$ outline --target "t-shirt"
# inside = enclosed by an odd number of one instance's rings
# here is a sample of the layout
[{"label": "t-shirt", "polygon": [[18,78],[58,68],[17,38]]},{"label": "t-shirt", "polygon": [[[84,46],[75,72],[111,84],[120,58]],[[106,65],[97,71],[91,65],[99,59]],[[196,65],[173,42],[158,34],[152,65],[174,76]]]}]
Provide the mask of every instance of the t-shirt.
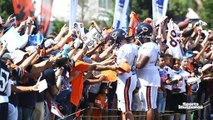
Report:
[{"label": "t-shirt", "polygon": [[174,71],[175,74],[180,75],[183,79],[177,83],[177,86],[180,90],[180,92],[178,93],[182,93],[186,92],[186,80],[187,82],[189,75],[190,77],[190,73],[187,72],[187,71],[180,69],[178,70],[180,71]]},{"label": "t-shirt", "polygon": [[[36,92],[26,92],[24,93],[19,93],[19,106],[21,107],[34,108],[36,103]],[[25,71],[26,72],[21,72],[23,71],[21,67],[22,66],[20,66],[16,68],[16,73],[17,71],[18,75],[21,79],[22,80],[17,80],[17,85],[24,86],[32,86],[36,84],[36,81],[34,79],[30,78],[29,73]],[[22,82],[23,80],[27,82],[24,83]]]},{"label": "t-shirt", "polygon": [[48,86],[48,89],[40,93],[37,93],[37,102],[40,102],[45,100],[45,92],[46,94],[47,90],[51,90],[49,87],[54,86],[56,85],[56,81],[55,72],[52,68],[49,68],[45,70],[42,74],[41,80],[42,80],[46,79]]},{"label": "t-shirt", "polygon": [[95,100],[95,107],[100,108],[98,109],[93,109],[93,116],[95,116],[94,120],[101,120],[100,115],[101,117],[102,111],[104,108],[106,108],[104,109],[108,108],[108,101],[107,97],[105,97],[101,94],[97,96]]},{"label": "t-shirt", "polygon": [[76,61],[75,66],[70,72],[70,76],[75,75],[73,74],[77,74],[78,75],[74,78],[73,79],[71,82],[72,94],[71,92],[70,102],[74,104],[75,106],[79,106],[78,105],[82,96],[83,86],[83,81],[84,83],[83,76],[84,72],[87,70],[90,65],[89,64],[82,61]]},{"label": "t-shirt", "polygon": [[161,80],[161,82],[167,82],[165,81],[169,78],[168,77],[167,71],[162,68],[159,68],[159,72]]},{"label": "t-shirt", "polygon": [[[165,66],[163,69],[166,71],[169,76],[170,80],[172,80],[174,76],[174,72],[173,71],[169,66]],[[172,85],[165,85],[165,88],[169,90],[172,90]]]}]

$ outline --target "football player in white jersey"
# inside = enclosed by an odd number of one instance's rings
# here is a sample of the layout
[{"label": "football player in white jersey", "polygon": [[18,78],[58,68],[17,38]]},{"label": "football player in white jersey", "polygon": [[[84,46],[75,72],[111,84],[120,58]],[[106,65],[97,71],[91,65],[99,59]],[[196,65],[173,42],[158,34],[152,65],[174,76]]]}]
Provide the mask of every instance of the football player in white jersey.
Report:
[{"label": "football player in white jersey", "polygon": [[159,55],[160,50],[158,46],[154,41],[153,43],[152,33],[153,35],[153,28],[150,24],[144,23],[140,24],[139,24],[137,28],[137,36],[139,36],[139,40],[143,43],[141,47],[139,48],[137,61],[136,63],[137,73],[136,71],[139,80],[141,84],[141,87],[139,91],[139,95],[141,99],[142,103],[142,109],[146,111],[146,119],[148,120],[152,120],[158,118],[157,116],[156,118],[157,112],[158,111],[154,109],[158,108],[156,104],[158,87],[160,87],[160,78],[158,69],[156,65]]},{"label": "football player in white jersey", "polygon": [[129,71],[125,71],[125,70],[121,72],[121,71],[117,73],[117,87],[116,91],[117,97],[117,105],[118,109],[122,112],[121,116],[123,120],[129,119],[133,119],[133,116],[131,112],[131,108],[133,91],[135,90],[137,82],[137,78],[135,70],[135,62],[137,57],[137,53],[138,49],[136,45],[131,42],[131,38],[127,38],[127,33],[121,29],[117,29],[113,31],[110,36],[110,40],[114,42],[111,42],[116,44],[117,51],[116,52],[116,64],[120,66],[120,64],[125,63],[123,62],[127,63],[130,68],[130,70]]}]

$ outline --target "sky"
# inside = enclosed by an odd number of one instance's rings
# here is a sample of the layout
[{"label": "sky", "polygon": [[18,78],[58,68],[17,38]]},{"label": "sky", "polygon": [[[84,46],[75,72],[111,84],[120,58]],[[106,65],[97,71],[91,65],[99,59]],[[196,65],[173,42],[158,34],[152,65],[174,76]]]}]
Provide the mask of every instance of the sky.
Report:
[{"label": "sky", "polygon": [[[70,10],[69,6],[70,4],[70,0],[63,0],[63,2],[60,0],[53,0],[52,13],[51,21],[52,20],[56,19],[56,18],[61,20],[68,21],[69,17]],[[35,16],[38,16],[40,13],[41,0],[34,0],[35,10]]]}]

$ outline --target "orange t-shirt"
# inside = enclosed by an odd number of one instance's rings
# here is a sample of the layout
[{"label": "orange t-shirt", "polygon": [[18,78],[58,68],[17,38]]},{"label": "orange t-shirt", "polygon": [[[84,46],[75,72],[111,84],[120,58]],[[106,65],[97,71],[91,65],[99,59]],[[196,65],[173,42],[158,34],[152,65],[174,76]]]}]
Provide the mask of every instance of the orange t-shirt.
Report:
[{"label": "orange t-shirt", "polygon": [[191,72],[194,70],[194,66],[191,64],[190,64],[187,69]]},{"label": "orange t-shirt", "polygon": [[74,74],[78,74],[71,82],[72,92],[70,96],[70,102],[74,104],[75,106],[79,106],[78,105],[82,96],[83,86],[83,81],[84,83],[83,76],[84,72],[87,70],[90,65],[89,64],[82,61],[76,61],[75,66],[70,72],[71,77]]},{"label": "orange t-shirt", "polygon": [[92,114],[94,118],[94,120],[99,120],[102,118],[100,118],[102,114],[102,111],[105,107],[105,109],[108,108],[108,100],[106,99],[105,98],[102,94],[100,94],[96,97],[95,102],[95,107],[96,107],[101,109],[93,109],[93,113]]}]

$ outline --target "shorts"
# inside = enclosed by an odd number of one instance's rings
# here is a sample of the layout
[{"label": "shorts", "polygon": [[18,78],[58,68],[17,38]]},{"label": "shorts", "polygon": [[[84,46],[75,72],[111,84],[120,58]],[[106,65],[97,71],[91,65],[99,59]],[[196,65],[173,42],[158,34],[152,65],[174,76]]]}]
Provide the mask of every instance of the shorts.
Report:
[{"label": "shorts", "polygon": [[116,91],[117,99],[117,104],[118,110],[123,111],[121,112],[126,112],[131,111],[133,92],[136,88],[137,80],[137,76],[135,75],[130,76],[128,79],[124,80],[120,80],[122,79],[117,80],[117,87]]},{"label": "shorts", "polygon": [[139,96],[142,104],[140,105],[143,105],[139,107],[142,108],[141,111],[148,111],[148,109],[156,109],[157,107],[157,99],[158,87],[148,86],[141,86],[141,88],[139,90]]}]

